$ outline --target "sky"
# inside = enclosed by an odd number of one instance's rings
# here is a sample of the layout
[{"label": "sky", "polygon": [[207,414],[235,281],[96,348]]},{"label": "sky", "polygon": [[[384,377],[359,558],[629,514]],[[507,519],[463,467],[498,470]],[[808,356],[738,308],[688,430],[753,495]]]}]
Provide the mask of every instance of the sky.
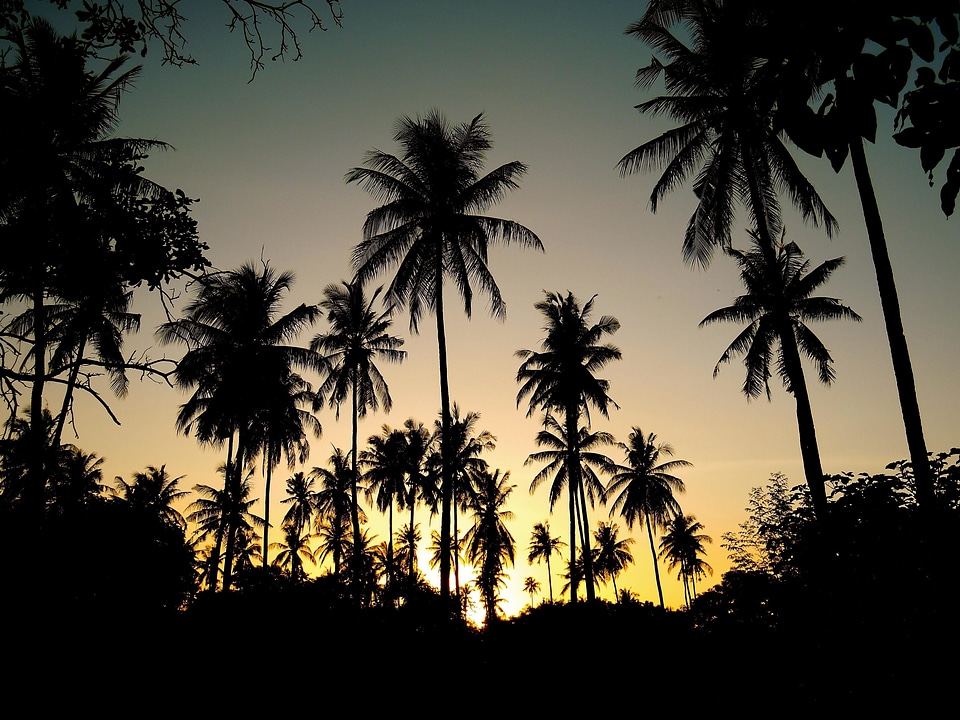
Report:
[{"label": "sky", "polygon": [[[228,269],[262,259],[297,276],[285,308],[320,301],[324,286],[350,278],[350,255],[375,200],[343,177],[373,148],[395,153],[395,122],[439,108],[453,124],[484,114],[494,140],[486,168],[517,160],[529,165],[520,187],[487,213],[516,220],[540,236],[545,253],[498,246],[490,252],[490,267],[508,307],[504,322],[491,318],[481,296],[469,321],[447,293],[451,398],[499,439],[486,458],[492,468],[510,472],[517,557],[502,607],[512,615],[530,601],[521,588],[528,574],[547,586],[546,568],[526,564],[526,552],[533,523],[545,521],[567,542],[565,504],[549,514],[546,486],[531,496],[527,490],[539,467],[524,465],[541,422],[516,403],[517,349],[538,349],[545,332],[535,305],[547,290],[595,299],[593,320],[613,314],[622,326],[611,339],[623,357],[603,371],[619,409],[593,417],[594,427],[625,441],[633,426],[654,434],[694,465],[680,473],[688,491],[678,499],[714,539],[707,557],[717,582],[729,565],[719,539],[744,519],[748,492],[780,471],[798,485],[803,481],[793,398],[774,381],[772,400],[747,401],[741,392],[743,366],[736,359],[713,378],[715,362],[741,328],[730,325],[697,326],[708,313],[727,305],[741,292],[735,264],[723,256],[701,271],[683,264],[680,241],[696,200],[687,185],[666,197],[654,215],[648,204],[656,174],[620,177],[616,165],[627,152],[671,127],[669,120],[641,116],[633,107],[651,95],[634,87],[635,72],[650,61],[651,51],[623,30],[643,13],[645,2],[541,0],[413,0],[406,2],[344,0],[343,27],[302,36],[302,60],[268,63],[251,82],[248,52],[218,3],[182,3],[188,48],[200,64],[178,68],[161,65],[159,47],[152,46],[135,87],[121,102],[119,135],[163,140],[175,148],[144,161],[146,177],[200,199],[193,212],[214,267]],[[877,472],[908,455],[869,250],[850,166],[835,174],[827,162],[794,153],[841,226],[833,240],[786,211],[787,238],[799,244],[813,265],[839,255],[847,259],[821,293],[839,298],[862,316],[863,323],[818,324],[813,328],[832,353],[838,378],[830,388],[816,384],[813,366],[807,367],[824,471]],[[893,112],[881,114],[878,144],[867,149],[894,266],[929,451],[957,446],[960,417],[955,359],[960,351],[957,220],[944,218],[915,153],[892,143]],[[110,403],[123,425],[117,427],[89,400],[77,401],[77,445],[105,457],[105,477],[129,476],[149,465],[164,465],[186,485],[215,484],[222,454],[175,432],[176,413],[186,394],[134,376],[129,396]],[[432,425],[440,410],[435,328],[427,319],[413,336],[402,313],[392,329],[406,339],[407,361],[382,367],[395,403],[392,413],[368,416],[360,425],[362,439],[412,418]],[[141,289],[134,308],[143,315],[142,332],[128,341],[127,350],[177,358],[179,348],[158,346],[152,332],[164,319],[157,296]],[[656,599],[648,542],[635,527],[634,564],[616,583],[647,601]],[[327,463],[332,447],[350,448],[350,418],[320,411],[323,437],[313,443],[307,469]],[[684,596],[674,573],[663,575],[666,603],[678,608]],[[285,465],[275,475],[272,516],[281,517]],[[733,244],[745,248],[748,217],[739,215]],[[372,514],[373,531],[385,539],[386,521]],[[302,344],[327,327],[323,319]],[[591,521],[609,519],[601,506]]]}]

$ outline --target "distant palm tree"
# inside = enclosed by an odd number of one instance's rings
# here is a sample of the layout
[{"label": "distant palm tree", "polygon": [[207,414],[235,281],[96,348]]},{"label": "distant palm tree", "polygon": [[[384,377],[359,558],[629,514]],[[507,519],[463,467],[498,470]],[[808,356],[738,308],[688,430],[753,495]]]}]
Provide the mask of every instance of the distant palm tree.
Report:
[{"label": "distant palm tree", "polygon": [[314,563],[314,553],[310,550],[309,543],[315,536],[310,533],[303,535],[294,524],[283,524],[284,542],[272,543],[271,547],[279,551],[272,564],[277,567],[288,571],[293,579],[297,581],[302,581],[306,579],[306,574],[303,568],[304,561]]},{"label": "distant palm tree", "polygon": [[50,481],[50,509],[57,512],[91,504],[102,498],[109,489],[103,482],[102,466],[105,459],[93,453],[85,453],[79,448],[73,445],[63,445],[59,455],[59,466],[53,474]]},{"label": "distant palm tree", "polygon": [[[500,200],[508,191],[516,188],[527,167],[519,162],[509,162],[481,176],[486,153],[492,146],[489,129],[481,114],[468,123],[451,126],[440,112],[435,110],[420,118],[401,117],[394,137],[403,150],[400,157],[374,149],[364,158],[364,167],[350,169],[345,181],[358,183],[384,204],[369,213],[363,226],[363,240],[354,251],[353,262],[358,283],[397,267],[387,295],[390,303],[409,308],[411,329],[416,332],[425,309],[436,314],[438,338],[442,429],[448,439],[451,422],[443,292],[444,279],[451,279],[460,291],[467,317],[471,316],[474,283],[490,296],[492,314],[502,318],[506,305],[487,266],[488,245],[501,241],[542,250],[541,241],[533,232],[517,222],[479,214]],[[447,449],[442,446],[441,521],[442,547],[447,547],[451,529],[452,487]],[[441,562],[441,594],[445,600],[449,598],[450,557]]]},{"label": "distant palm tree", "polygon": [[319,396],[335,408],[338,421],[341,405],[350,397],[352,429],[351,459],[350,464],[353,480],[351,491],[351,517],[355,544],[361,542],[360,513],[357,484],[358,476],[358,431],[359,419],[365,417],[369,410],[377,411],[381,405],[386,413],[390,411],[392,403],[387,384],[375,362],[380,359],[399,363],[406,357],[405,351],[400,350],[404,340],[387,334],[392,323],[393,306],[378,314],[372,307],[383,290],[379,286],[368,300],[360,282],[327,285],[320,306],[326,312],[330,327],[329,332],[316,335],[310,345],[311,349],[322,354],[330,365],[330,372],[319,390]]},{"label": "distant palm tree", "polygon": [[596,542],[594,553],[594,571],[598,579],[604,582],[608,577],[613,585],[615,599],[619,598],[616,582],[616,577],[634,560],[629,547],[634,542],[633,538],[618,539],[619,526],[615,523],[607,524],[600,521],[594,535]]},{"label": "distant palm tree", "polygon": [[626,444],[619,442],[619,446],[626,454],[626,466],[618,467],[606,490],[608,498],[616,494],[610,508],[610,517],[617,511],[626,519],[628,528],[632,529],[636,522],[647,527],[660,605],[665,607],[654,540],[654,531],[659,532],[670,520],[682,511],[673,494],[684,492],[684,482],[672,473],[680,468],[693,466],[690,462],[683,460],[668,460],[661,463],[661,456],[673,456],[673,448],[669,444],[657,442],[657,436],[652,433],[645,435],[639,427],[633,427]]},{"label": "distant palm tree", "polygon": [[[424,425],[411,419],[405,421],[403,433],[405,440],[404,454],[406,490],[405,503],[410,512],[409,528],[416,528],[415,511],[418,504],[422,501],[432,504],[431,500],[435,495],[434,479],[429,472],[427,465],[433,439]],[[411,583],[416,579],[416,545],[407,556],[408,573]],[[420,541],[419,533],[411,533],[410,537]]]},{"label": "distant palm tree", "polygon": [[660,545],[660,557],[667,560],[669,569],[679,568],[679,579],[683,581],[685,602],[689,606],[695,596],[695,585],[691,587],[697,575],[702,577],[703,571],[708,569],[712,574],[712,568],[701,559],[706,552],[702,544],[712,542],[711,538],[702,532],[703,526],[693,515],[676,515],[668,527],[668,532],[662,537]]},{"label": "distant palm tree", "polygon": [[187,490],[180,490],[178,484],[185,476],[171,478],[163,464],[160,468],[148,466],[145,471],[134,474],[132,482],[128,483],[119,476],[115,477],[115,486],[117,495],[133,507],[154,513],[166,523],[185,530],[186,522],[181,513],[173,507],[173,503],[190,494]]},{"label": "distant palm tree", "polygon": [[473,524],[464,537],[467,558],[478,570],[478,582],[484,602],[487,627],[497,619],[498,590],[503,584],[504,569],[515,564],[515,540],[505,524],[514,517],[513,512],[504,508],[515,485],[508,485],[509,471],[502,476],[497,469],[493,474],[485,473],[480,480],[472,506]]},{"label": "distant palm tree", "polygon": [[405,524],[395,533],[395,543],[396,561],[399,566],[407,565],[407,589],[413,588],[419,575],[419,566],[417,554],[418,546],[422,538],[419,522],[415,525]]},{"label": "distant palm tree", "polygon": [[384,424],[380,435],[371,436],[368,440],[369,447],[361,452],[359,456],[360,465],[364,468],[363,478],[367,484],[366,493],[369,498],[373,498],[377,508],[380,512],[388,514],[388,536],[385,559],[387,572],[387,585],[391,585],[395,579],[395,569],[393,541],[393,511],[395,504],[403,508],[406,496],[405,480],[406,476],[406,437],[401,429],[395,430]]},{"label": "distant palm tree", "polygon": [[[587,498],[592,507],[596,500],[605,501],[604,486],[596,473],[609,471],[616,466],[611,459],[597,449],[614,443],[613,435],[600,431],[591,433],[585,428],[580,428],[571,445],[566,430],[555,417],[549,415],[544,418],[544,429],[538,433],[536,440],[538,446],[549,448],[529,455],[524,464],[546,463],[533,479],[530,486],[531,495],[547,478],[553,477],[549,495],[551,511],[566,487],[569,502],[571,546],[576,546],[576,538],[579,531],[580,546],[590,552]],[[574,585],[571,591],[571,601],[575,603],[578,577],[574,577]],[[585,563],[585,570],[592,578],[592,558]],[[592,600],[595,596],[590,584],[587,591],[587,600]]]},{"label": "distant palm tree", "polygon": [[280,502],[290,506],[284,516],[282,522],[284,526],[288,525],[294,528],[298,536],[302,533],[304,529],[311,526],[318,509],[317,491],[315,487],[315,477],[307,476],[301,471],[293,474],[286,482],[286,498]]},{"label": "distant palm tree", "polygon": [[323,563],[329,556],[334,562],[333,577],[339,580],[341,559],[350,555],[351,536],[350,519],[348,511],[339,515],[331,514],[322,514],[318,516],[313,537],[318,540],[315,556],[317,563]]},{"label": "distant palm tree", "polygon": [[775,370],[780,376],[786,389],[794,396],[804,470],[816,513],[822,523],[826,520],[828,510],[821,462],[810,400],[801,362],[801,351],[816,363],[820,381],[828,385],[834,378],[831,354],[805,322],[840,319],[861,320],[859,315],[835,298],[811,296],[844,262],[843,257],[827,261],[812,270],[796,243],[779,244],[773,257],[761,247],[761,240],[752,232],[754,247],[749,252],[732,249],[728,252],[738,264],[746,293],[735,300],[733,305],[714,311],[701,322],[701,326],[717,322],[746,322],[747,326],[723,353],[713,372],[716,377],[721,365],[736,355],[743,355],[746,373],[742,391],[750,400],[765,392],[770,397],[769,379]]},{"label": "distant palm tree", "polygon": [[545,561],[547,565],[550,603],[554,602],[552,583],[552,574],[550,562],[551,557],[555,552],[559,554],[560,547],[566,544],[561,541],[559,537],[551,537],[549,522],[545,521],[534,525],[529,546],[528,564],[535,562],[539,563],[541,559]]},{"label": "distant palm tree", "polygon": [[323,535],[322,525],[336,533],[338,541],[328,546],[333,558],[335,578],[339,578],[340,574],[341,560],[343,556],[343,544],[339,537],[340,529],[350,525],[353,489],[356,485],[349,458],[338,448],[334,447],[328,462],[330,469],[315,466],[310,475],[320,481],[320,487],[314,496],[318,513],[317,518],[317,532]]},{"label": "distant palm tree", "polygon": [[[207,275],[200,281],[198,294],[185,310],[185,317],[163,324],[157,332],[163,344],[180,343],[190,348],[177,366],[175,380],[180,389],[194,389],[194,394],[179,410],[176,429],[186,434],[194,433],[200,443],[221,447],[226,441],[228,448],[227,466],[232,470],[225,487],[231,497],[242,496],[242,472],[263,449],[266,436],[263,431],[265,418],[275,416],[278,407],[291,412],[292,390],[298,386],[294,378],[297,369],[322,371],[326,365],[321,357],[307,349],[286,344],[316,321],[321,312],[316,306],[301,305],[278,318],[283,297],[293,284],[292,273],[275,273],[267,262],[259,270],[251,263],[236,270]],[[239,535],[231,531],[225,535],[224,587],[229,588],[232,571],[234,542]],[[304,418],[297,411],[288,418]]]},{"label": "distant palm tree", "polygon": [[530,606],[533,607],[534,601],[534,596],[539,593],[541,587],[541,583],[533,577],[529,576],[525,578],[523,591],[530,595]]}]

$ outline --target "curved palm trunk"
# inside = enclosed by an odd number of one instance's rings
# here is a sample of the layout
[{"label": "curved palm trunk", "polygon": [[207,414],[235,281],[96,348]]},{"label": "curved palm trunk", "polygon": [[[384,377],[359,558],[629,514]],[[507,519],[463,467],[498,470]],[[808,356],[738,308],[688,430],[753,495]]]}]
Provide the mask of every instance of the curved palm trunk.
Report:
[{"label": "curved palm trunk", "polygon": [[548,585],[551,605],[554,601],[552,586],[552,575],[550,563],[550,556],[549,552],[546,556],[546,562],[548,570]]},{"label": "curved palm trunk", "polygon": [[33,455],[30,461],[28,478],[23,490],[25,503],[36,520],[36,527],[40,527],[44,513],[46,480],[44,464],[45,448],[48,440],[45,436],[43,413],[43,393],[46,371],[46,363],[47,341],[43,283],[41,278],[36,278],[33,294],[34,324],[34,376],[31,391],[30,420],[30,432]]},{"label": "curved palm trunk", "polygon": [[[570,583],[571,603],[577,603],[577,593],[579,581],[576,572],[577,516],[576,489],[579,477],[575,480],[575,468],[579,467],[578,463],[575,463],[572,451],[573,446],[569,428],[570,424],[567,420],[567,446],[569,454],[568,459],[568,499],[570,522]],[[569,417],[569,411],[566,416]]]},{"label": "curved palm trunk", "polygon": [[393,501],[391,500],[388,516],[388,534],[387,557],[387,583],[392,593],[394,586],[394,559],[393,536]]},{"label": "curved palm trunk", "polygon": [[65,391],[60,413],[58,417],[51,445],[57,448],[60,444],[66,416],[72,403],[73,393],[79,374],[79,369],[87,338],[85,333],[81,339],[78,346],[76,358],[71,371]]},{"label": "curved palm trunk", "polygon": [[[587,525],[587,511],[585,495],[583,485],[580,458],[577,448],[579,433],[577,422],[579,415],[579,409],[572,412],[569,407],[565,412],[565,421],[569,456],[568,461],[568,470],[571,496],[574,504],[579,500],[581,516],[580,532],[581,536],[582,553],[584,560],[584,580],[586,584],[586,601],[595,601],[595,591],[593,585],[592,559],[590,551],[589,534],[589,529]],[[571,596],[574,597],[573,582],[571,582]]]},{"label": "curved palm trunk", "polygon": [[272,476],[272,469],[273,465],[271,451],[271,444],[268,440],[266,451],[265,486],[264,509],[264,527],[262,559],[264,568],[268,568],[268,549],[269,545],[268,540],[270,524],[269,520],[270,508],[270,496]]},{"label": "curved palm trunk", "polygon": [[[358,441],[358,426],[359,418],[356,367],[352,371],[352,439],[351,462],[351,517],[353,532],[353,543],[354,551],[352,555],[353,559],[351,571],[354,580],[358,588],[362,574],[363,561],[362,554],[358,551],[362,546],[362,538],[359,520],[358,482],[357,465]],[[358,593],[358,599],[363,598]]]},{"label": "curved palm trunk", "polygon": [[412,589],[415,581],[415,556],[416,552],[415,535],[415,526],[414,522],[415,516],[415,501],[416,487],[412,484],[410,496],[410,523],[409,528],[410,534],[408,540],[409,547],[408,550],[409,555],[408,560],[408,575],[410,583],[410,589]]},{"label": "curved palm trunk", "polygon": [[812,410],[795,336],[791,327],[780,327],[780,341],[790,384],[790,389],[795,398],[800,446],[806,480],[811,492],[811,497],[816,515],[822,526],[827,522],[828,509],[822,468]]},{"label": "curved palm trunk", "polygon": [[441,599],[446,603],[450,600],[450,554],[452,487],[450,472],[451,465],[449,456],[450,450],[448,440],[450,436],[451,420],[446,347],[443,308],[442,279],[442,262],[438,261],[436,275],[437,289],[437,299],[436,308],[441,400],[441,554],[440,562]]},{"label": "curved palm trunk", "polygon": [[596,589],[594,580],[592,551],[590,543],[590,532],[587,506],[585,492],[581,476],[579,493],[582,517],[581,518],[581,529],[582,551],[584,558],[584,579],[586,583],[586,595],[587,601],[592,601],[596,599]]},{"label": "curved palm trunk", "polygon": [[244,454],[245,440],[242,431],[238,431],[237,447],[232,472],[228,473],[226,498],[228,503],[228,507],[226,527],[226,546],[223,575],[223,592],[229,592],[232,581],[234,559],[239,521],[237,514],[242,475],[242,461]]},{"label": "curved palm trunk", "polygon": [[652,556],[660,606],[661,608],[665,608],[661,580],[659,571],[658,562],[649,514],[645,514],[645,520],[647,527]]},{"label": "curved palm trunk", "polygon": [[849,142],[852,163],[863,210],[866,227],[877,278],[878,287],[904,425],[907,442],[915,477],[917,501],[921,508],[928,508],[934,499],[933,476],[928,459],[912,366],[903,327],[897,291],[884,233],[882,221],[867,164],[862,137]]}]

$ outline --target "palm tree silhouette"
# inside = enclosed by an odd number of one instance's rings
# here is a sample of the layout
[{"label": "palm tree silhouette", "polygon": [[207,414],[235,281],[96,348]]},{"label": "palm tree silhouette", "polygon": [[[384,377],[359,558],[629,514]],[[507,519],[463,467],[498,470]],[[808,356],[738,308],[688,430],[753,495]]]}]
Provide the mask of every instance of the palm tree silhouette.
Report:
[{"label": "palm tree silhouette", "polygon": [[317,492],[315,488],[315,477],[307,476],[301,471],[295,473],[286,480],[286,498],[280,501],[283,505],[288,503],[289,507],[282,520],[283,526],[290,526],[295,529],[298,536],[302,533],[304,529],[311,526],[314,517],[318,511]]},{"label": "palm tree silhouette", "polygon": [[[605,490],[597,472],[610,472],[615,466],[612,460],[596,449],[614,443],[613,435],[600,431],[592,433],[581,427],[571,449],[565,430],[553,416],[549,415],[544,418],[544,427],[537,435],[536,442],[538,446],[549,448],[529,455],[524,464],[546,463],[533,479],[530,486],[531,495],[546,479],[553,478],[549,494],[551,511],[566,487],[569,502],[571,545],[576,546],[576,533],[579,532],[581,547],[590,552],[587,498],[592,508],[598,499],[601,503],[605,501]],[[572,601],[576,602],[576,593],[579,576],[575,576],[571,596]],[[585,572],[592,573],[592,557],[585,565]],[[592,592],[588,590],[587,596],[589,600],[594,599]]]},{"label": "palm tree silhouette", "polygon": [[[600,344],[601,339],[619,330],[619,322],[613,316],[602,316],[598,323],[590,325],[589,320],[593,308],[594,296],[581,308],[578,300],[569,291],[565,297],[558,293],[545,293],[545,298],[534,306],[544,315],[546,336],[542,341],[540,351],[520,350],[515,354],[524,361],[518,370],[517,381],[522,384],[517,397],[518,406],[524,398],[529,398],[528,417],[537,409],[560,413],[563,418],[564,445],[569,456],[565,464],[569,475],[569,503],[571,535],[571,567],[575,564],[576,552],[575,517],[579,500],[584,521],[586,517],[586,505],[581,477],[580,444],[580,420],[582,415],[589,427],[591,405],[607,418],[610,406],[618,407],[607,394],[609,383],[594,374],[609,363],[622,357],[619,349],[611,344]],[[582,535],[587,577],[591,576],[588,527],[582,527]],[[587,600],[594,600],[594,584],[587,582]],[[571,593],[571,601],[576,602],[577,589],[575,576]]]},{"label": "palm tree silhouette", "polygon": [[737,298],[732,305],[715,311],[701,321],[701,326],[716,322],[748,322],[747,326],[723,353],[714,371],[715,377],[721,365],[735,355],[743,355],[746,373],[742,392],[749,398],[756,398],[764,391],[770,399],[769,379],[774,368],[781,377],[785,387],[795,397],[801,450],[805,474],[817,516],[825,522],[828,510],[823,475],[812,412],[800,356],[801,351],[816,363],[820,381],[828,385],[834,378],[831,354],[804,322],[812,320],[848,319],[859,321],[861,317],[835,298],[811,296],[843,262],[843,257],[827,261],[812,270],[796,243],[780,244],[772,258],[762,247],[762,242],[755,233],[750,233],[755,245],[749,252],[732,249],[728,252],[739,265],[741,278],[747,293]]},{"label": "palm tree silhouette", "polygon": [[360,465],[364,468],[363,478],[367,484],[366,493],[369,498],[373,498],[376,506],[380,512],[388,514],[388,537],[385,557],[388,587],[393,584],[395,571],[393,540],[393,513],[394,505],[399,505],[403,509],[406,496],[405,480],[406,476],[406,438],[402,430],[394,430],[384,423],[380,435],[371,436],[368,440],[368,448],[363,450],[359,456]]},{"label": "palm tree silhouette", "polygon": [[679,468],[693,466],[690,462],[683,460],[669,460],[661,462],[661,456],[673,456],[673,448],[667,443],[657,443],[657,436],[652,433],[645,436],[640,428],[633,427],[626,444],[617,443],[626,454],[626,466],[618,467],[606,490],[607,497],[617,494],[610,508],[610,517],[617,511],[625,518],[631,530],[636,522],[647,527],[660,604],[664,608],[664,601],[653,534],[659,531],[675,516],[682,511],[673,494],[685,492],[683,481],[671,474]]},{"label": "palm tree silhouette", "polygon": [[[315,493],[315,500],[318,513],[317,520],[318,533],[322,534],[320,523],[326,523],[339,536],[342,527],[350,525],[353,490],[355,486],[353,471],[350,465],[350,460],[341,449],[334,447],[328,462],[331,468],[314,467],[310,475],[320,481],[321,487]],[[342,541],[330,546],[334,564],[334,576],[339,579],[342,556]]]},{"label": "palm tree silhouette", "polygon": [[627,565],[634,562],[629,546],[635,541],[630,537],[622,539],[618,539],[619,527],[616,523],[607,524],[600,521],[594,535],[596,542],[594,553],[594,572],[598,580],[605,582],[608,577],[613,585],[615,599],[619,600],[619,594],[616,583],[616,577],[625,569]]},{"label": "palm tree silhouette", "polygon": [[[270,434],[263,431],[264,420],[279,418],[286,429],[280,438],[300,438],[306,417],[297,406],[307,388],[296,375],[296,370],[324,371],[325,360],[306,348],[287,345],[320,316],[319,308],[303,304],[278,318],[283,298],[293,283],[292,273],[275,273],[266,262],[260,270],[248,263],[238,269],[202,277],[197,294],[185,311],[185,317],[163,324],[157,332],[162,344],[180,343],[190,348],[179,363],[174,377],[178,387],[195,391],[179,411],[176,428],[185,434],[194,433],[201,444],[228,445],[228,466],[232,471],[225,488],[232,497],[240,496],[242,470],[259,454]],[[236,532],[227,532],[224,565],[224,587],[229,589]]]},{"label": "palm tree silhouette", "polygon": [[[358,283],[397,267],[386,297],[392,304],[409,309],[411,330],[417,332],[424,310],[435,313],[437,323],[442,427],[447,438],[451,422],[444,311],[443,286],[446,277],[453,281],[460,293],[467,316],[471,317],[474,283],[490,297],[491,314],[503,318],[506,306],[487,266],[488,246],[493,243],[515,244],[542,250],[540,239],[530,230],[514,221],[479,214],[500,200],[510,190],[516,189],[527,167],[516,160],[481,175],[487,151],[492,147],[489,128],[480,114],[468,123],[451,126],[440,112],[435,109],[422,118],[401,117],[394,138],[403,149],[400,157],[374,149],[365,156],[364,167],[350,169],[346,176],[347,183],[356,182],[384,204],[369,213],[363,227],[363,241],[354,249],[353,262]],[[449,475],[451,457],[442,445],[441,546],[448,547],[451,527],[452,483]],[[441,565],[441,595],[449,599],[450,559],[446,554]]]},{"label": "palm tree silhouette", "polygon": [[128,483],[121,477],[116,475],[115,482],[116,495],[135,508],[156,514],[163,522],[186,530],[186,522],[183,516],[172,504],[190,494],[187,490],[180,490],[179,483],[185,476],[171,478],[164,464],[159,467],[148,466],[145,471],[133,474],[132,483]]},{"label": "palm tree silhouette", "polygon": [[329,374],[319,390],[320,397],[327,399],[330,406],[335,408],[338,420],[341,405],[349,398],[351,406],[352,438],[350,466],[353,477],[351,492],[351,518],[355,545],[361,541],[360,512],[357,486],[358,473],[358,419],[365,417],[369,410],[377,411],[381,405],[386,413],[390,411],[392,403],[387,384],[375,362],[379,359],[400,363],[407,354],[399,349],[404,340],[387,334],[392,323],[393,306],[378,314],[372,307],[383,290],[379,286],[368,300],[360,282],[343,282],[339,285],[333,284],[326,286],[320,306],[326,312],[330,327],[329,332],[316,335],[310,345],[311,349],[324,355],[330,366]]},{"label": "palm tree silhouette", "polygon": [[303,568],[304,561],[315,563],[314,554],[310,549],[309,543],[315,536],[309,533],[304,535],[294,524],[283,524],[284,542],[272,543],[271,547],[279,551],[273,561],[273,565],[289,572],[291,577],[298,582],[306,579],[306,574]]},{"label": "palm tree silhouette", "polygon": [[514,517],[513,512],[504,508],[515,485],[508,485],[509,471],[501,477],[498,469],[494,473],[484,472],[478,480],[477,491],[472,503],[473,523],[464,537],[467,558],[479,570],[477,582],[483,597],[487,627],[497,620],[498,591],[503,584],[504,568],[515,563],[515,540],[505,524]]},{"label": "palm tree silhouette", "polygon": [[539,563],[541,559],[545,561],[547,565],[550,602],[554,602],[552,583],[552,573],[550,563],[550,558],[555,552],[559,554],[560,547],[566,544],[557,537],[552,537],[550,533],[549,521],[534,524],[528,549],[528,564],[535,562]]},{"label": "palm tree silhouette", "polygon": [[680,514],[675,517],[668,526],[668,532],[662,537],[660,545],[660,557],[667,560],[669,570],[679,567],[679,579],[683,581],[685,602],[688,607],[696,595],[695,585],[696,577],[702,577],[705,571],[712,573],[712,569],[700,556],[707,554],[702,544],[712,542],[711,538],[702,532],[703,526],[694,516]]},{"label": "palm tree silhouette", "polygon": [[[695,174],[693,190],[699,202],[685,232],[683,251],[685,260],[706,267],[715,247],[729,248],[736,203],[742,201],[760,235],[763,249],[772,252],[781,226],[778,194],[786,191],[804,219],[823,226],[830,235],[838,225],[785,146],[774,123],[776,94],[771,85],[777,78],[770,64],[759,62],[755,52],[766,29],[757,19],[760,14],[744,4],[707,0],[688,2],[653,0],[642,18],[626,30],[664,56],[666,63],[657,57],[637,72],[637,86],[647,89],[662,77],[666,92],[635,107],[644,114],[669,116],[682,124],[635,148],[619,161],[622,176],[660,166],[664,171],[651,192],[651,208],[655,213],[662,197]],[[676,22],[682,26],[683,36],[692,38],[692,45],[684,44],[671,29]]]},{"label": "palm tree silhouette", "polygon": [[529,576],[525,578],[523,588],[524,592],[528,593],[530,597],[530,606],[533,607],[534,601],[534,596],[540,592],[541,587],[541,583],[533,577]]}]

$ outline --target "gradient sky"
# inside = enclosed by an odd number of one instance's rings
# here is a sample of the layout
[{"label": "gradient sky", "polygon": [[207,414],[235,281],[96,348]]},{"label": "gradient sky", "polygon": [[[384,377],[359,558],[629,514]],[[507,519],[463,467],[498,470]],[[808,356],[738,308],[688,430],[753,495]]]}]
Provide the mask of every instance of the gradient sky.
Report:
[{"label": "gradient sky", "polygon": [[[489,213],[524,223],[543,239],[545,254],[495,247],[489,263],[509,307],[505,323],[489,318],[484,298],[478,298],[472,321],[457,311],[450,292],[448,323],[451,397],[464,409],[482,413],[480,426],[498,437],[498,448],[486,457],[492,467],[511,472],[518,564],[511,572],[505,610],[513,614],[529,600],[520,589],[527,574],[539,578],[546,594],[546,570],[525,563],[532,524],[548,519],[567,542],[565,507],[549,516],[545,488],[530,497],[527,486],[538,468],[524,466],[540,423],[516,405],[517,348],[539,348],[543,320],[532,306],[548,291],[572,292],[583,301],[596,294],[594,319],[614,314],[623,326],[612,339],[624,356],[603,374],[620,409],[593,424],[624,441],[633,425],[656,434],[695,466],[681,473],[688,490],[680,499],[685,512],[696,516],[714,539],[707,558],[719,575],[728,565],[719,537],[743,520],[748,491],[781,471],[797,484],[803,481],[793,399],[775,383],[773,399],[748,402],[740,391],[744,371],[737,359],[712,379],[713,365],[740,328],[732,326],[696,327],[706,314],[729,303],[741,290],[733,261],[718,256],[706,272],[684,266],[679,246],[695,199],[687,186],[667,197],[656,215],[648,209],[654,175],[620,178],[615,165],[624,154],[671,126],[633,110],[647,95],[633,87],[635,71],[650,61],[650,51],[623,30],[643,13],[645,2],[419,0],[404,2],[345,0],[343,27],[304,36],[302,61],[269,64],[250,82],[249,58],[240,36],[228,34],[220,4],[183,3],[189,48],[201,64],[182,68],[162,67],[156,46],[145,59],[143,75],[121,104],[122,136],[162,139],[177,149],[147,159],[145,176],[201,200],[193,211],[214,266],[228,270],[261,257],[298,277],[286,308],[319,301],[325,285],[350,277],[349,255],[374,200],[342,178],[373,147],[392,152],[395,120],[439,108],[456,124],[484,112],[494,141],[487,168],[518,159],[530,167],[519,189]],[[833,241],[787,213],[787,238],[798,243],[814,264],[841,255],[848,259],[821,293],[840,298],[865,320],[814,327],[834,356],[837,380],[830,389],[817,385],[809,365],[812,401],[825,472],[878,471],[907,452],[873,270],[851,170],[835,175],[826,161],[803,156],[799,160],[841,225]],[[880,118],[880,143],[867,148],[895,269],[929,450],[939,451],[957,444],[960,419],[956,358],[960,355],[957,220],[945,220],[914,152],[890,141],[892,112]],[[133,383],[128,399],[111,403],[123,426],[115,427],[91,401],[77,403],[78,445],[106,457],[105,474],[128,476],[148,465],[164,464],[188,486],[215,483],[223,452],[202,448],[173,429],[183,394],[147,380]],[[401,314],[394,333],[406,337],[407,363],[382,367],[395,401],[392,414],[369,416],[360,427],[361,439],[411,417],[432,424],[439,411],[436,336],[430,321],[412,338]],[[656,599],[646,538],[635,527],[634,565],[617,583],[646,599]],[[127,347],[175,357],[177,348],[159,348],[150,331],[164,320],[156,297],[141,290],[136,307],[143,315],[143,330]],[[325,463],[333,445],[349,448],[350,420],[323,411],[323,438],[313,443],[308,468]],[[681,586],[671,574],[664,581],[668,605],[682,604]],[[275,484],[273,518],[280,517],[285,466]],[[386,524],[374,516],[373,529],[384,540]],[[608,518],[601,507],[591,521]],[[743,229],[734,244],[747,244]]]}]

